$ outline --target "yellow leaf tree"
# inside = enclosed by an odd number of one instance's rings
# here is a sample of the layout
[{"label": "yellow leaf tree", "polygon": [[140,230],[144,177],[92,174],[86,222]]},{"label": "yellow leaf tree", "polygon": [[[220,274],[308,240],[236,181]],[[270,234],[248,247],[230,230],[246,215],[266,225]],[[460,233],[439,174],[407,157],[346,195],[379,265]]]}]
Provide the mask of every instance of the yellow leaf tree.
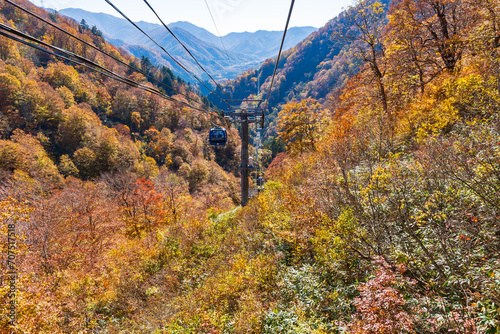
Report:
[{"label": "yellow leaf tree", "polygon": [[306,99],[300,102],[289,102],[278,115],[278,124],[279,136],[283,141],[291,154],[296,154],[315,150],[317,142],[323,131],[327,126],[328,120],[326,111],[322,110],[320,105],[315,99]]}]

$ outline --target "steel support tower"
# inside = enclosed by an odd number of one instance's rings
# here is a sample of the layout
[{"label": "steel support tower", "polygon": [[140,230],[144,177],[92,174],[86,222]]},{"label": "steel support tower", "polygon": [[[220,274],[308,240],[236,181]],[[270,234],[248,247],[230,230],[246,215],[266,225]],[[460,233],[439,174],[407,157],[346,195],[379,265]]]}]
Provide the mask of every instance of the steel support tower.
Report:
[{"label": "steel support tower", "polygon": [[249,124],[256,123],[262,127],[262,125],[264,118],[264,111],[259,107],[264,100],[231,100],[231,102],[241,102],[239,106],[234,106],[231,110],[224,113],[224,117],[229,121],[241,124],[242,147],[241,148],[241,205],[245,207],[248,203],[249,197],[249,172],[254,169],[254,166],[249,165],[249,155],[248,151],[249,133]]}]

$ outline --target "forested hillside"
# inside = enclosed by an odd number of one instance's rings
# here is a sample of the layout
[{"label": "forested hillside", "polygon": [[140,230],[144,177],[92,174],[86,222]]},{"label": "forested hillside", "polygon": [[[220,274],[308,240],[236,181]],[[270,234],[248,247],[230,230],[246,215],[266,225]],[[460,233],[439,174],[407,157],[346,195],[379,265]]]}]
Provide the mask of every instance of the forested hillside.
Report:
[{"label": "forested hillside", "polygon": [[[104,41],[100,30],[34,7],[29,1],[15,1],[20,5],[82,40],[85,44],[3,1],[0,5],[0,24],[18,30],[44,42],[78,54],[124,78],[122,82],[111,79],[105,74],[35,49],[5,37],[0,37],[0,191],[2,219],[1,306],[0,332],[7,331],[9,319],[7,305],[15,300],[17,304],[15,333],[33,333],[82,332],[96,326],[102,312],[108,306],[93,298],[116,299],[102,289],[112,288],[112,294],[120,293],[115,289],[139,278],[118,258],[129,261],[137,255],[142,262],[159,241],[156,234],[159,228],[174,224],[178,233],[191,235],[190,228],[183,229],[181,225],[200,220],[207,210],[229,210],[240,201],[235,175],[238,171],[239,134],[234,130],[230,133],[228,145],[221,149],[213,149],[207,142],[208,132],[214,122],[222,124],[192,88],[175,79],[170,69],[154,67],[147,60],[126,56]],[[9,298],[8,272],[17,272],[16,298]],[[8,255],[14,235],[9,226],[15,223],[17,248],[14,262]],[[141,87],[157,88],[167,98],[144,91]],[[122,317],[114,306],[107,311]],[[128,306],[115,304],[124,311]],[[98,303],[90,307],[90,298]],[[26,214],[27,220],[18,218]]]},{"label": "forested hillside", "polygon": [[[2,38],[0,73],[2,137],[0,144],[3,281],[0,303],[7,306],[15,299],[17,316],[9,328],[9,308],[1,308],[2,327],[17,333],[242,333],[286,334],[367,333],[500,333],[500,74],[499,54],[500,0],[394,0],[390,5],[370,0],[361,0],[332,22],[343,22],[339,29],[320,30],[326,39],[344,44],[346,72],[338,70],[342,81],[317,96],[314,88],[279,107],[274,129],[286,148],[267,169],[265,189],[242,208],[237,206],[234,175],[224,172],[237,169],[237,133],[226,148],[216,152],[201,140],[210,125],[207,114],[174,105],[135,88],[127,88],[87,70],[73,67]],[[59,44],[64,39],[2,3],[1,22]],[[73,25],[83,38],[101,44],[97,31]],[[202,99],[174,80],[175,88],[191,97],[173,96],[191,103]],[[289,62],[279,80],[284,84],[294,72]],[[71,30],[71,23],[56,17],[52,19]],[[13,236],[18,238],[14,253],[9,253]],[[137,74],[122,72],[139,80],[146,80]],[[249,87],[259,79],[249,76]],[[88,57],[101,57],[88,49]],[[18,273],[13,282],[8,272]]]},{"label": "forested hillside", "polygon": [[[283,53],[278,68],[278,75],[270,100],[271,108],[287,101],[309,97],[324,99],[336,87],[341,87],[345,82],[345,78],[356,73],[359,66],[352,57],[341,52],[344,42],[332,39],[332,32],[341,25],[341,18],[335,18],[324,27],[313,33],[298,45]],[[243,99],[249,97],[258,96],[266,98],[274,68],[276,59],[267,59],[259,69],[250,69],[235,79],[227,82],[224,87],[229,95],[234,99]],[[215,96],[209,95],[212,101],[222,109],[222,103]]]},{"label": "forested hillside", "polygon": [[[336,96],[347,80],[359,71],[360,62],[352,53],[353,41],[340,38],[341,34],[350,29],[349,23],[345,18],[345,14],[341,14],[327,23],[324,27],[313,33],[298,45],[283,53],[278,66],[278,77],[270,97],[270,106],[274,107],[285,102],[312,97],[323,102],[330,96]],[[255,94],[267,98],[269,87],[275,64],[275,59],[267,59],[259,69],[250,70],[235,79],[228,82],[225,86],[229,94],[236,99],[243,99]],[[384,0],[380,2],[387,5],[389,0]],[[214,103],[221,103],[214,98]]]},{"label": "forested hillside", "polygon": [[379,2],[361,1],[341,18],[349,28],[334,36],[355,43],[351,53],[360,63],[360,72],[350,79],[332,108],[310,99],[289,103],[281,109],[277,123],[279,135],[286,145],[287,153],[276,158],[268,171],[267,191],[248,208],[247,215],[254,211],[263,230],[273,236],[279,271],[276,284],[280,289],[278,300],[265,316],[264,325],[268,333],[329,333],[333,332],[368,333],[498,333],[500,329],[499,201],[500,197],[500,103],[498,49],[500,2],[494,1],[394,0],[388,8]]}]

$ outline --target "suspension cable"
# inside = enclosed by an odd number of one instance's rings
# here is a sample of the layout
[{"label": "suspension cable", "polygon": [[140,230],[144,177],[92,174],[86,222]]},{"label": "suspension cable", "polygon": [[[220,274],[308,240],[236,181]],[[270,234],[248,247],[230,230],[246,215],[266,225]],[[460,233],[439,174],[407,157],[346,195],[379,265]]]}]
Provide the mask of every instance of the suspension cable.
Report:
[{"label": "suspension cable", "polygon": [[225,100],[221,97],[211,89],[204,84],[201,79],[189,70],[181,63],[168,52],[165,48],[160,45],[151,37],[135,23],[129,18],[120,10],[109,0],[104,0],[124,18],[147,37],[156,45],[163,51],[178,65],[185,71],[191,75],[206,88],[220,99],[223,101]]},{"label": "suspension cable", "polygon": [[265,106],[264,105],[264,110],[268,107],[269,103],[270,96],[278,66],[278,65],[281,55],[289,24],[294,5],[295,0],[292,0],[287,20],[280,47],[273,74]]},{"label": "suspension cable", "polygon": [[[1,28],[0,35],[1,35],[13,40],[65,60],[92,70],[132,87],[138,88],[159,96],[169,101],[179,103],[185,106],[199,111],[206,112],[206,110],[193,106],[183,101],[178,100],[164,94],[155,88],[149,87],[128,78],[122,76],[86,58],[73,53],[35,38],[3,24],[0,24],[0,30]],[[31,41],[46,46],[63,54],[56,53],[43,48],[38,45],[28,42],[17,37],[21,37]],[[71,57],[77,58],[78,60],[71,59]],[[3,31],[8,31],[11,34],[9,34]]]},{"label": "suspension cable", "polygon": [[205,0],[205,3],[209,12],[211,18],[214,25],[219,38],[224,49],[227,57],[230,59],[229,55],[219,31],[215,21],[211,10],[208,4],[207,0]]},{"label": "suspension cable", "polygon": [[40,20],[61,32],[69,36],[74,38],[82,43],[103,54],[113,59],[123,65],[146,76],[148,78],[178,94],[189,98],[189,96],[158,80],[145,72],[131,65],[126,63],[120,59],[112,55],[90,43],[67,31],[40,16],[25,8],[15,3],[10,0],[3,0],[6,2],[15,7],[36,18]]},{"label": "suspension cable", "polygon": [[169,27],[167,26],[147,0],[143,0],[162,24],[165,28],[176,40],[192,58],[202,70],[205,74],[206,73],[220,91],[230,99],[232,99],[231,98],[214,79],[205,69],[196,58],[192,53],[179,39]]}]

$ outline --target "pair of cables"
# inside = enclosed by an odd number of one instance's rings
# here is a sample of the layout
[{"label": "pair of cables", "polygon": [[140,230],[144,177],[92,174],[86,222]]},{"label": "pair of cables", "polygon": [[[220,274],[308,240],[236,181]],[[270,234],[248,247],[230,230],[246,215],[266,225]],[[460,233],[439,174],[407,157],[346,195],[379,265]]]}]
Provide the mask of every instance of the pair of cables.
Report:
[{"label": "pair of cables", "polygon": [[141,89],[163,98],[172,102],[178,103],[193,109],[205,112],[206,110],[193,106],[185,102],[173,98],[163,93],[157,89],[143,84],[130,79],[106,68],[84,57],[58,47],[43,41],[4,24],[0,24],[0,35],[25,45],[46,53],[80,66],[87,68],[125,84],[129,86]]},{"label": "pair of cables", "polygon": [[[224,100],[215,92],[209,89],[211,92],[225,102],[231,108],[230,102],[234,102],[231,97],[227,94],[199,62],[189,49],[180,41],[171,29],[167,26],[147,0],[143,0],[164,27],[176,40],[192,58],[202,70],[205,74],[206,73],[219,90],[223,92],[228,98],[228,100]],[[263,109],[264,111],[268,107],[271,93],[274,83],[280,58],[282,53],[285,40],[295,1],[296,0],[292,0],[283,34],[279,51],[276,61],[267,98]],[[117,12],[158,46],[173,60],[187,72],[200,82],[204,86],[208,89],[204,83],[200,79],[181,64],[169,53],[163,48],[152,38],[132,21],[109,0],[105,0],[109,5],[113,7]],[[218,32],[218,29],[206,0],[205,1],[213,22]],[[261,125],[264,126],[264,112]],[[224,44],[221,39],[222,44],[225,50]],[[226,54],[227,56],[227,49]]]},{"label": "pair of cables", "polygon": [[[223,101],[226,101],[213,90],[208,87],[198,76],[191,71],[184,65],[172,55],[162,46],[134,22],[115,5],[109,0],[105,0],[108,4],[126,20],[131,24],[171,58],[171,59],[187,73],[197,80],[198,82],[212,93]],[[204,68],[195,57],[187,48],[168,27],[162,20],[150,4],[145,0],[144,1],[147,5],[153,12],[167,30],[188,53],[195,61],[200,67],[210,78],[221,91],[230,99],[232,98],[224,92],[222,88]]]},{"label": "pair of cables", "polygon": [[[154,87],[147,86],[141,83],[137,82],[110,70],[84,57],[67,50],[61,48],[42,41],[36,38],[4,24],[0,24],[0,35],[53,56],[94,71],[132,87],[141,89],[158,96],[167,100],[198,111],[205,112],[210,116],[216,115],[219,118],[221,118],[216,111],[204,109],[171,97]],[[134,66],[128,64],[112,54],[108,53],[92,44],[67,31],[29,10],[17,4],[10,0],[3,0],[18,9],[34,17],[61,32],[77,40],[87,46],[113,59],[120,64],[143,75],[158,84],[190,100],[190,96],[180,92],[172,87],[161,82],[147,73]],[[195,102],[203,106],[203,102]]]},{"label": "pair of cables", "polygon": [[[35,48],[55,56],[86,67],[131,86],[143,89],[172,101],[186,105],[185,102],[174,99],[164,94],[158,90],[133,81],[117,74],[83,57],[41,41],[2,24],[2,29],[10,32],[12,35],[2,32],[3,36],[13,39],[28,46],[35,47],[33,43],[23,41],[20,37],[56,50],[58,53],[52,52],[38,46]],[[162,47],[152,38],[132,21],[109,0],[105,1],[111,6],[137,29],[140,31],[159,47],[173,60],[183,69],[201,83],[207,89],[222,100],[231,107],[228,101],[233,101],[230,97],[205,69],[188,49],[167,26],[147,0],[143,0],[167,30],[188,53],[217,86],[230,100],[225,100],[207,86],[193,73],[186,68],[182,63],[177,60],[166,50]],[[179,92],[173,88],[157,80],[148,74],[87,42],[28,10],[18,5],[10,0],[3,0],[13,6],[35,17],[56,29],[74,38],[88,46],[112,58],[116,61],[144,75],[153,81],[171,90],[188,98],[188,96]],[[295,0],[292,0],[287,20],[273,74],[265,105],[264,110],[268,107],[270,97],[283,47]],[[264,112],[261,123],[262,128],[264,125]],[[187,105],[193,109],[202,110],[199,108]],[[74,58],[78,59],[75,62]]]},{"label": "pair of cables", "polygon": [[3,0],[7,3],[22,11],[31,16],[36,18],[41,21],[55,29],[71,37],[85,45],[113,59],[118,63],[129,68],[130,69],[139,73],[140,73],[157,84],[162,86],[172,91],[189,99],[189,96],[178,91],[172,87],[161,82],[147,73],[138,68],[127,63],[123,61],[117,57],[99,48],[94,45],[67,31],[63,29],[33,12],[15,3],[10,0]]}]

